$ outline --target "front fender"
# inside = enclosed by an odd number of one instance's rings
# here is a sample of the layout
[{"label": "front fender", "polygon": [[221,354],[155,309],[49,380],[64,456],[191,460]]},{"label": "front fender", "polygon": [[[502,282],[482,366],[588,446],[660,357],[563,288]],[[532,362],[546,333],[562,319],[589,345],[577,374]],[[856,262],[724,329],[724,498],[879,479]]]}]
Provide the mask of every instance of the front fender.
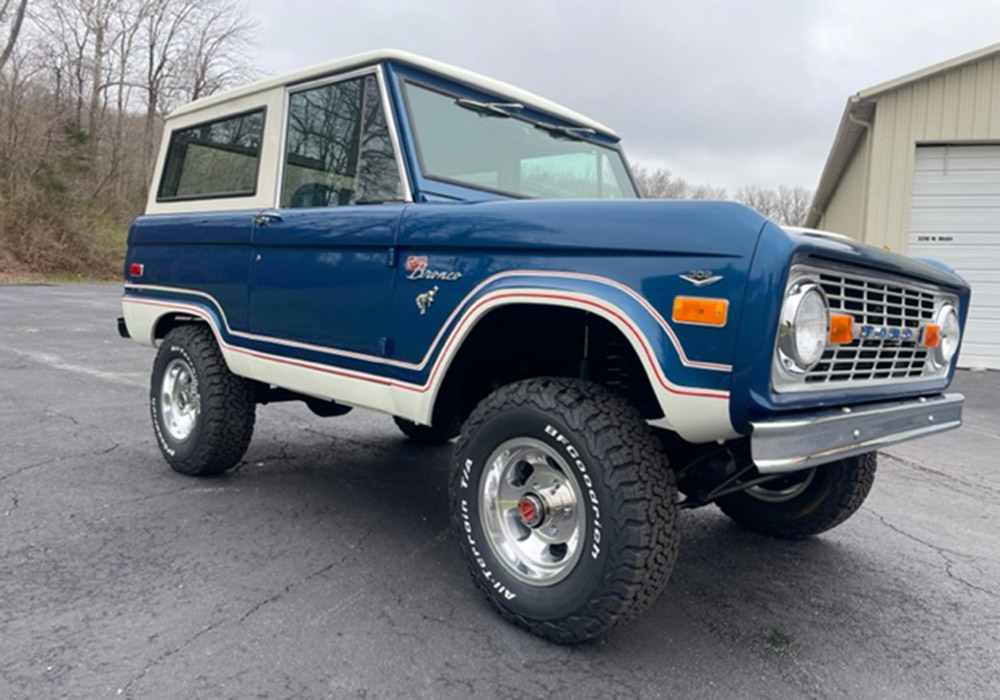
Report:
[{"label": "front fender", "polygon": [[399,394],[397,408],[400,415],[412,416],[420,422],[430,422],[436,397],[451,364],[465,340],[480,321],[497,308],[512,304],[531,304],[580,309],[603,318],[617,328],[628,341],[642,364],[665,418],[666,425],[689,441],[702,442],[736,436],[729,418],[728,378],[732,367],[725,363],[691,359],[674,328],[648,300],[630,287],[609,278],[581,273],[528,270],[513,270],[494,275],[482,283],[458,305],[442,327],[423,360],[411,370],[397,369],[398,385],[405,390]]}]

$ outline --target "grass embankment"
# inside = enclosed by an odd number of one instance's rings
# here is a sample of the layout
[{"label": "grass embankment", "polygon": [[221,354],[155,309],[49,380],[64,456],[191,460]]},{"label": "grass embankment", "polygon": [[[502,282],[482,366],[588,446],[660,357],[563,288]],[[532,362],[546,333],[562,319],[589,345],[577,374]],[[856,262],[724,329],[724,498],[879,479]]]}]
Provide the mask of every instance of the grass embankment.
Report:
[{"label": "grass embankment", "polygon": [[26,205],[10,207],[9,203],[0,217],[0,284],[57,283],[121,280],[128,226],[132,216],[131,212],[115,212],[93,207],[78,206],[52,215]]}]

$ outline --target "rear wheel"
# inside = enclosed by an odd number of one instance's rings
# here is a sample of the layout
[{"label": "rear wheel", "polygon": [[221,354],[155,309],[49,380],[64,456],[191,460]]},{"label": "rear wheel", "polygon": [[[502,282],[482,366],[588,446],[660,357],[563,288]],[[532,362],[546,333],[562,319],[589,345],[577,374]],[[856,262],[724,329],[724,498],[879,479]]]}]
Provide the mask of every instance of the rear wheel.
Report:
[{"label": "rear wheel", "polygon": [[859,509],[870,491],[874,480],[877,462],[876,453],[871,452],[792,474],[719,499],[716,504],[728,516],[747,529],[774,536],[788,538],[805,538],[833,528],[847,520]]},{"label": "rear wheel", "polygon": [[571,644],[600,636],[619,623],[633,618],[659,596],[669,579],[678,548],[676,489],[662,447],[637,410],[623,398],[594,383],[567,379],[534,379],[507,385],[486,398],[468,418],[456,447],[456,461],[451,484],[452,520],[473,579],[495,609],[511,622],[550,640]]},{"label": "rear wheel", "polygon": [[160,345],[152,372],[150,395],[151,416],[158,443],[162,453],[172,468],[181,473],[200,476],[220,474],[237,464],[247,449],[252,435],[255,418],[255,396],[250,382],[230,372],[209,328],[201,323],[178,327],[170,331]]}]

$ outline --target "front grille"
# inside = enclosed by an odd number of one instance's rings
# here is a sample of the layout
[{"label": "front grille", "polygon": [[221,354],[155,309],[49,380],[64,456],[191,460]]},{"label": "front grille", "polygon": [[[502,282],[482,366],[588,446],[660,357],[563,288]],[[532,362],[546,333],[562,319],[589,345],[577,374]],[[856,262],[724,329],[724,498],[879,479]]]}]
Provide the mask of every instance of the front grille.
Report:
[{"label": "front grille", "polygon": [[[938,371],[928,360],[928,349],[920,344],[922,328],[932,321],[939,294],[930,289],[912,284],[832,270],[812,270],[826,295],[832,312],[851,314],[855,320],[855,339],[849,344],[828,347],[819,363],[803,377],[807,385],[846,383],[894,380],[913,380],[937,375]],[[872,337],[882,328],[899,330],[899,339]],[[858,331],[866,326],[876,330],[871,336],[864,339]],[[909,340],[905,339],[907,330],[912,334]]]}]

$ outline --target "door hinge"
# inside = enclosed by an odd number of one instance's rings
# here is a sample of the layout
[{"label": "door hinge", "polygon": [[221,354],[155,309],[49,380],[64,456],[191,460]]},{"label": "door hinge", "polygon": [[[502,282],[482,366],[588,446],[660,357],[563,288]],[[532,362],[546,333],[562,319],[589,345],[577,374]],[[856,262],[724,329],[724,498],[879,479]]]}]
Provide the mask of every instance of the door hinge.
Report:
[{"label": "door hinge", "polygon": [[397,248],[395,246],[388,248],[387,259],[387,266],[390,268],[395,268],[397,264],[398,252]]},{"label": "door hinge", "polygon": [[378,341],[378,352],[381,357],[387,357],[391,355],[392,349],[392,343],[390,338],[386,337],[380,337]]}]

